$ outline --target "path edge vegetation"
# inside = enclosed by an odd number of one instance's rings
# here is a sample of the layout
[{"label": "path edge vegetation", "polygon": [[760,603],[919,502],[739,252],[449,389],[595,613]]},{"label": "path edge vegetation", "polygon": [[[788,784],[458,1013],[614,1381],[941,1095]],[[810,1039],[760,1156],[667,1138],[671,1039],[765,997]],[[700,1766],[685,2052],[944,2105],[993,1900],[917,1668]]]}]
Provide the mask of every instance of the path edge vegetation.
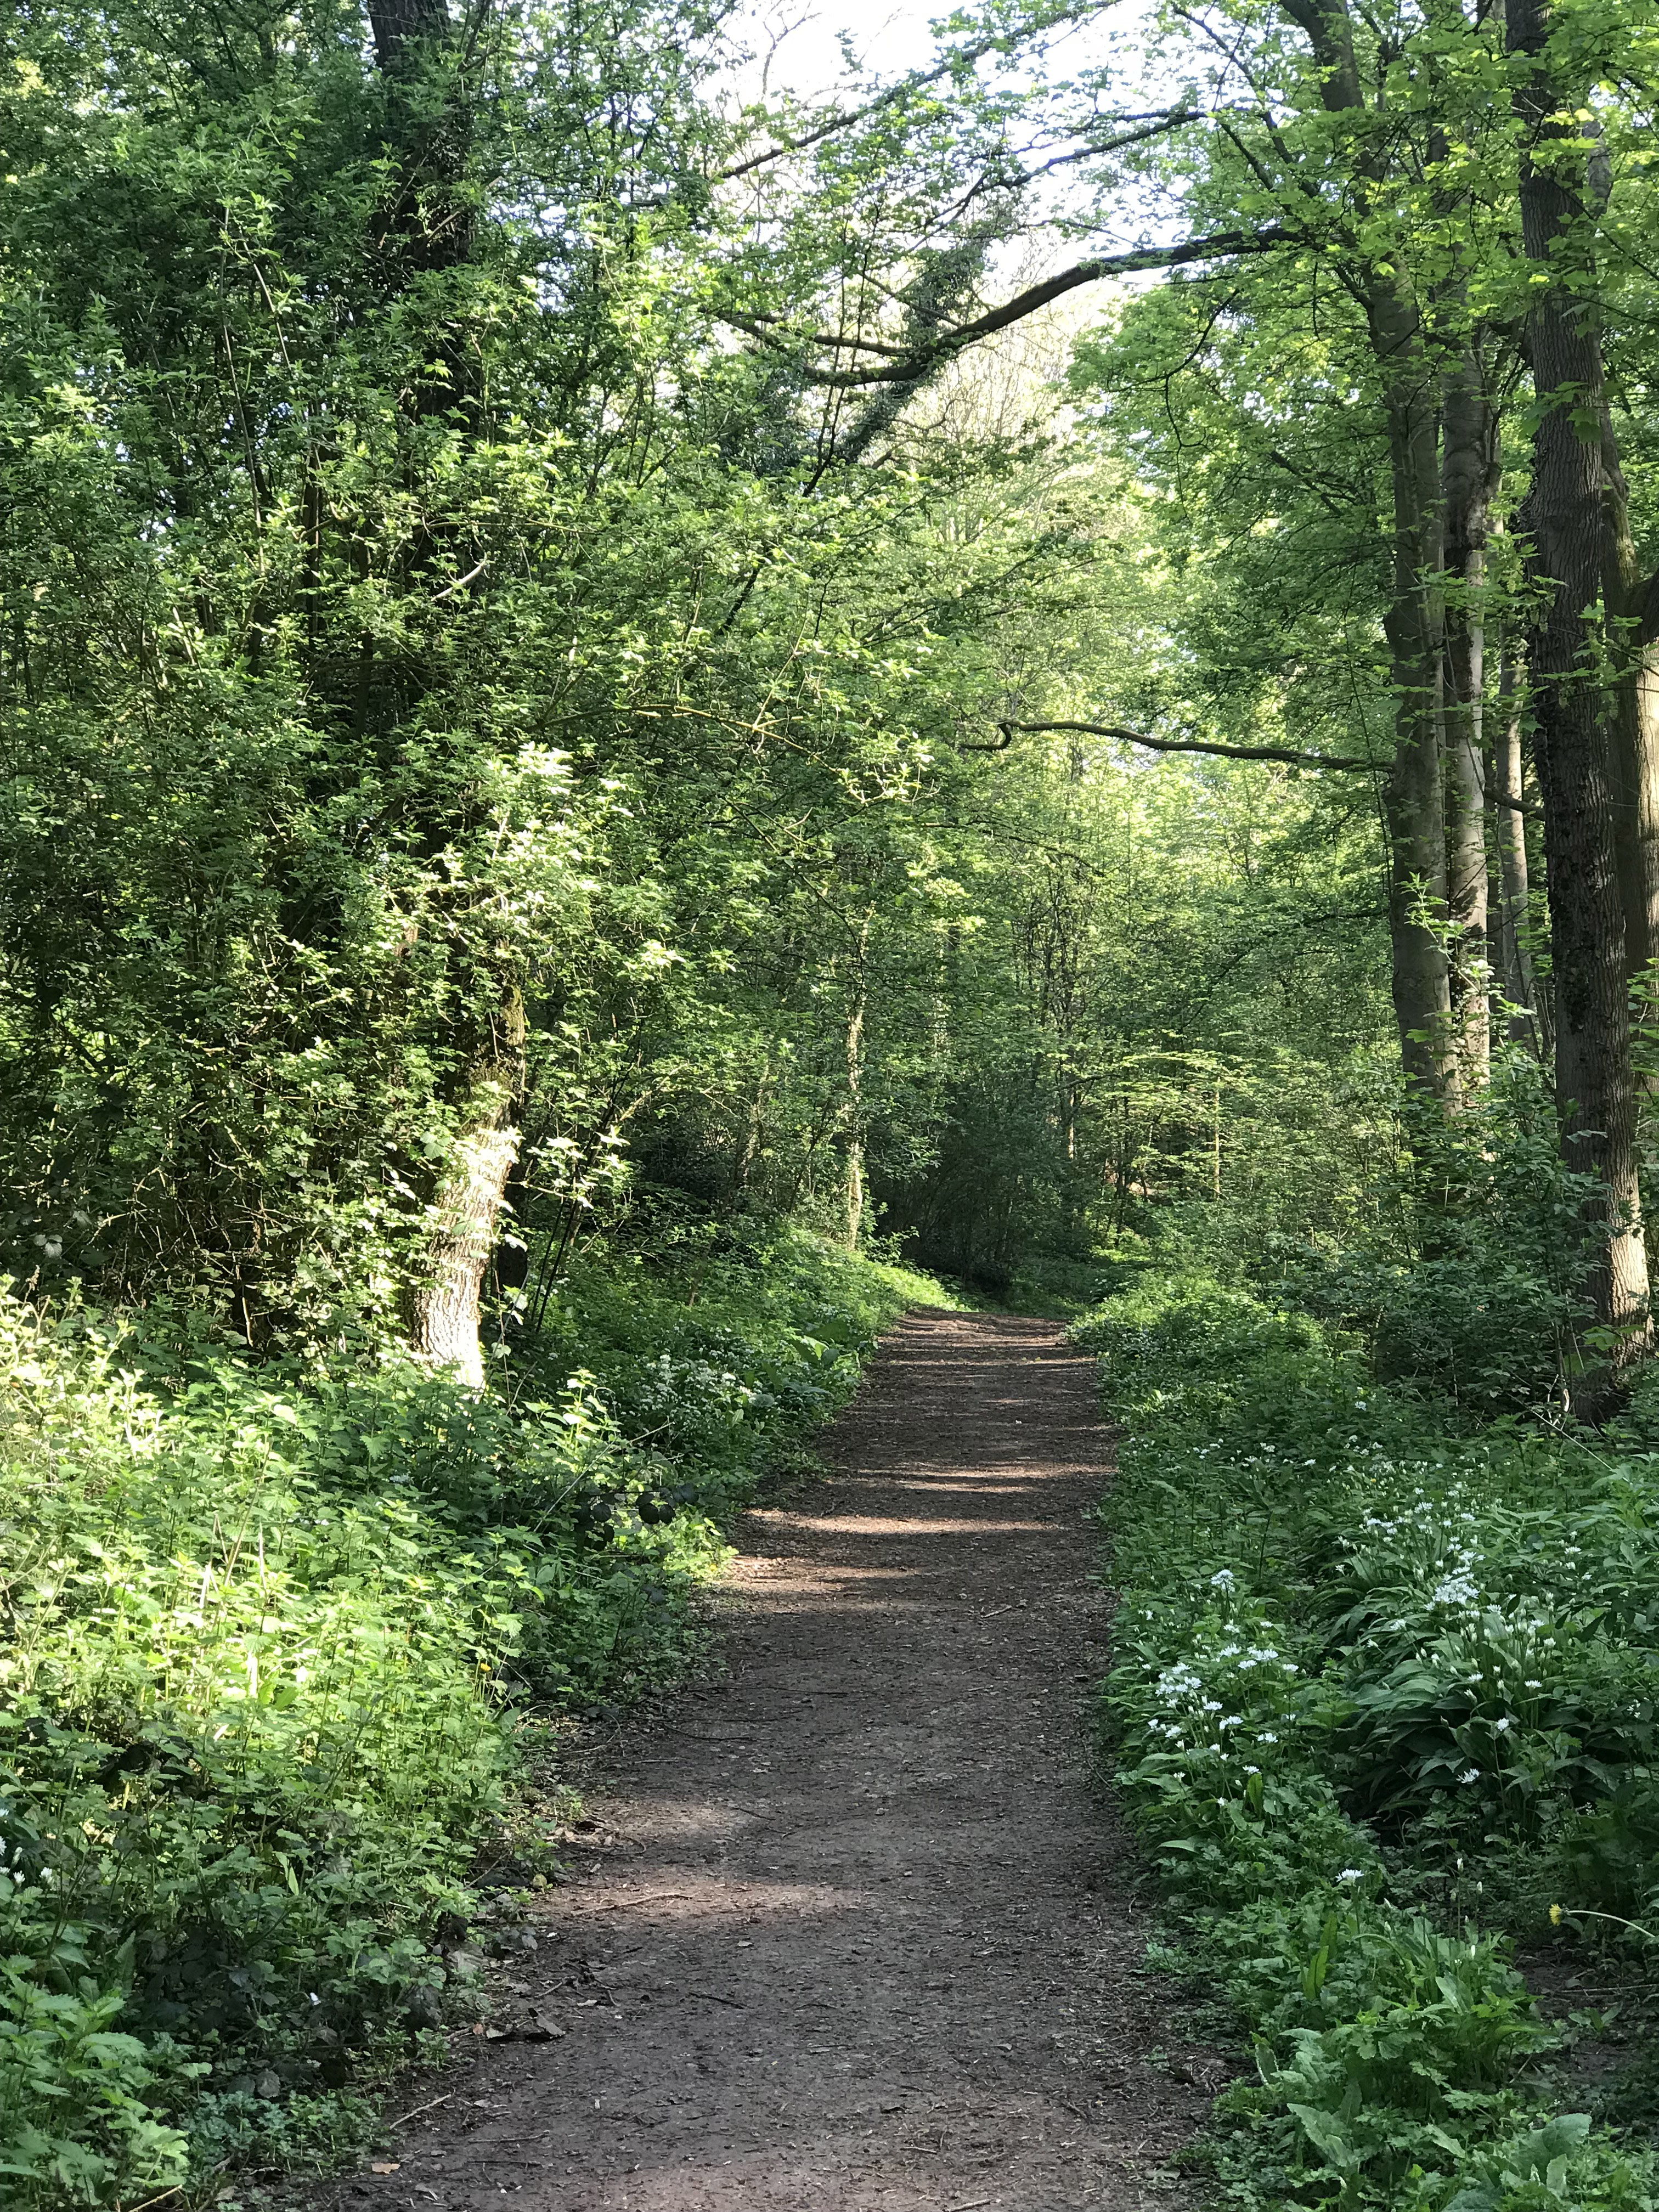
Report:
[{"label": "path edge vegetation", "polygon": [[558,1770],[568,1723],[595,1711],[615,1714],[695,1664],[708,1636],[697,1595],[726,1561],[729,1520],[849,1396],[876,1337],[905,1309],[953,1301],[932,1279],[796,1231],[720,1236],[651,1276],[578,1267],[547,1329],[539,1383],[494,1399],[389,1346],[381,1360],[271,1363],[176,1316],[0,1306],[5,1395],[0,1495],[15,1547],[3,1723],[9,1779],[0,1802],[9,1954],[0,1964],[11,2007],[0,2022],[0,2175],[18,2206],[240,2200],[263,2172],[326,2169],[372,2139],[382,2087],[489,2013],[477,1978],[514,1892],[557,1879],[575,1803]]},{"label": "path edge vegetation", "polygon": [[1098,1355],[1104,1406],[1121,1430],[1114,1483],[1099,1507],[1115,1603],[1115,1663],[1098,1695],[1102,1747],[1169,1918],[1149,1957],[1188,1988],[1203,1990],[1240,2068],[1189,2161],[1223,2201],[1246,2206],[1389,2207],[1389,2212],[1646,2212],[1659,2201],[1659,2156],[1650,2144],[1651,2051],[1639,2043],[1621,2090],[1589,2095],[1572,2048],[1603,2028],[1595,2008],[1540,2008],[1515,1960],[1586,1967],[1638,1999],[1653,1923],[1654,1694],[1650,1609],[1659,1593],[1659,1407],[1650,1388],[1613,1434],[1460,1424],[1410,1388],[1379,1382],[1366,1346],[1283,1300],[1201,1268],[1140,1262],[1120,1268],[1121,1287],[1071,1332]]}]

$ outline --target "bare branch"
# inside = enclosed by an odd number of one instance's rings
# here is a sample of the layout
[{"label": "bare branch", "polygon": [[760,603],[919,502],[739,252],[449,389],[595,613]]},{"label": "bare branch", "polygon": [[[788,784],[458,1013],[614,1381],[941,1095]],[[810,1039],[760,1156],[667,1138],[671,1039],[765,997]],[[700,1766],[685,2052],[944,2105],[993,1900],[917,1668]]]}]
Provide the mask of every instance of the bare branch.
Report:
[{"label": "bare branch", "polygon": [[[1000,38],[988,38],[954,53],[930,70],[911,75],[857,107],[835,112],[798,137],[780,137],[775,144],[716,174],[709,181],[716,185],[735,181],[792,154],[802,152],[842,131],[850,128],[960,70],[971,67],[1001,44]],[[1152,128],[1095,150],[1103,153],[1155,134],[1157,130],[1199,118],[1195,111],[1145,111],[1115,118],[1124,123],[1152,125]]]},{"label": "bare branch", "polygon": [[1007,750],[1018,733],[1072,732],[1103,737],[1164,753],[1192,754],[1277,763],[1314,769],[1331,769],[1351,772],[1376,773],[1381,764],[1357,757],[1317,754],[1278,746],[1246,746],[1199,741],[1157,738],[1120,726],[1105,726],[1080,721],[1065,720],[1037,723],[999,722],[1000,739],[988,744],[963,744],[957,750],[996,752]]},{"label": "bare branch", "polygon": [[[1312,753],[1284,747],[1238,745],[1193,740],[1159,739],[1121,726],[1105,726],[1080,721],[1063,720],[1036,723],[1005,721],[998,723],[999,738],[987,743],[963,742],[957,744],[957,750],[997,753],[1008,750],[1016,736],[1022,733],[1071,732],[1099,736],[1165,754],[1186,754],[1276,763],[1316,769],[1372,774],[1382,773],[1388,764],[1356,757]],[[1518,800],[1493,796],[1491,801],[1495,806],[1530,817],[1539,811]]]},{"label": "bare branch", "polygon": [[[801,372],[810,382],[836,389],[859,389],[875,385],[916,383],[965,347],[1018,322],[1073,290],[1111,276],[1182,266],[1200,260],[1268,252],[1279,245],[1301,243],[1297,234],[1276,227],[1257,231],[1225,233],[1169,247],[1146,248],[1083,262],[1017,295],[1001,307],[939,335],[888,367],[829,370],[804,367]],[[780,352],[788,349],[759,327],[757,319],[723,309],[720,318],[734,327],[745,329]],[[810,342],[842,346],[853,342],[825,333]]]},{"label": "bare branch", "polygon": [[1144,122],[1146,126],[1098,144],[1089,144],[1061,155],[1006,180],[1009,189],[1021,188],[1060,168],[1096,158],[1153,138],[1167,130],[1204,119],[1203,110],[1176,108],[1151,118],[1131,115],[1115,119],[1124,123]]},{"label": "bare branch", "polygon": [[860,106],[833,113],[815,128],[794,138],[783,137],[764,151],[713,176],[712,184],[730,183],[791,154],[799,153],[896,103],[908,94],[928,87],[962,65],[973,65],[999,42],[987,39],[956,54],[930,71],[908,77]]}]

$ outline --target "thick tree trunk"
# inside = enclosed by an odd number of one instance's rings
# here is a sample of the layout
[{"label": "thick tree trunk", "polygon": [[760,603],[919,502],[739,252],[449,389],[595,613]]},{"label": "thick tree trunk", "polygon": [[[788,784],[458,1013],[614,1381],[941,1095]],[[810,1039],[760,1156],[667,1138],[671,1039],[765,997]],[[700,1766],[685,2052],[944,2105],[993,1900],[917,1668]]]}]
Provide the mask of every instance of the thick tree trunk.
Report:
[{"label": "thick tree trunk", "polygon": [[1618,863],[1617,694],[1590,673],[1607,641],[1595,616],[1619,558],[1609,509],[1612,495],[1601,424],[1604,387],[1599,336],[1582,292],[1582,256],[1573,253],[1567,277],[1551,277],[1556,251],[1583,221],[1576,99],[1550,80],[1546,49],[1550,15],[1544,0],[1508,0],[1508,46],[1531,65],[1515,97],[1525,137],[1520,189],[1524,249],[1538,276],[1528,327],[1539,412],[1526,522],[1532,541],[1529,567],[1540,592],[1529,638],[1529,672],[1536,726],[1534,756],[1544,806],[1557,1036],[1557,1085],[1567,1162],[1599,1177],[1605,1194],[1590,1207],[1590,1225],[1601,1241],[1595,1285],[1599,1317],[1621,1333],[1615,1367],[1649,1334],[1647,1261],[1640,1226],[1636,1147],[1637,1101],[1630,1054],[1625,908]]},{"label": "thick tree trunk", "polygon": [[451,1155],[428,1209],[428,1231],[420,1267],[404,1295],[404,1319],[412,1346],[421,1355],[454,1371],[470,1387],[483,1388],[484,1376],[481,1335],[482,1287],[487,1267],[498,1239],[507,1182],[518,1153],[520,1135],[514,1117],[524,1080],[525,1018],[522,1000],[511,993],[490,1049],[472,1070],[459,1106]]},{"label": "thick tree trunk", "polygon": [[1490,960],[1484,727],[1485,638],[1484,590],[1492,498],[1496,489],[1497,416],[1486,391],[1486,367],[1478,343],[1472,342],[1445,378],[1442,404],[1442,465],[1445,569],[1450,583],[1445,627],[1448,880],[1451,1006],[1460,1077],[1466,1092],[1484,1090],[1490,1073]]}]

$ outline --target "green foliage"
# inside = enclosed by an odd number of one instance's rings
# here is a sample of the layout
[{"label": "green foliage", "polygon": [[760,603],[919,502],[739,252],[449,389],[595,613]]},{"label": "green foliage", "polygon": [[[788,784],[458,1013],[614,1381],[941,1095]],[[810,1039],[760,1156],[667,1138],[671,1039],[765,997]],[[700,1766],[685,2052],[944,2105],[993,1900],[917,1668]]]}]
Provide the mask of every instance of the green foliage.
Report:
[{"label": "green foliage", "polygon": [[517,1358],[513,1399],[482,1397],[392,1352],[260,1364],[199,1329],[164,1334],[71,1306],[52,1322],[4,1308],[7,1417],[0,1522],[9,1634],[0,1715],[11,1780],[0,1809],[6,1878],[0,1905],[0,2107],[19,2204],[100,2203],[219,2158],[327,2133],[349,2083],[442,2017],[453,1976],[434,1946],[474,1910],[468,1870],[512,1807],[518,1713],[626,1698],[678,1662],[696,1630],[689,1600],[725,1553],[720,1526],[778,1452],[834,1409],[878,1328],[927,1285],[896,1271],[785,1234],[716,1260],[578,1275],[548,1333]]},{"label": "green foliage", "polygon": [[1464,1918],[1488,1875],[1486,1907],[1512,1904],[1521,1936],[1548,1935],[1541,1899],[1644,1907],[1655,1887],[1652,1624],[1659,1601],[1659,1462],[1638,1448],[1609,1459],[1572,1440],[1507,1427],[1461,1435],[1420,1401],[1377,1385],[1362,1353],[1310,1318],[1197,1275],[1144,1274],[1076,1328],[1101,1353],[1109,1402],[1128,1428],[1106,1516],[1121,1589],[1117,1660],[1104,1699],[1124,1786],[1162,1884],[1257,2046],[1259,2080],[1228,2093],[1222,2170],[1238,2202],[1446,2206],[1649,2204],[1659,2177],[1583,2116],[1540,2112],[1539,2064],[1558,2042],[1509,1960],[1510,1939]]}]

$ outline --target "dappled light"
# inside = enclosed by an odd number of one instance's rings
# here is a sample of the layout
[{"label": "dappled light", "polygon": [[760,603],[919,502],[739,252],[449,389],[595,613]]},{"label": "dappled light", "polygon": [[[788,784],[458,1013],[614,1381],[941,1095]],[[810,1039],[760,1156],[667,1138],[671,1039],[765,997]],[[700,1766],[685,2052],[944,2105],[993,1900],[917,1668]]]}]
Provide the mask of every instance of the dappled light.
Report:
[{"label": "dappled light", "polygon": [[[1151,2046],[1180,2040],[1159,1991],[1138,1971],[1141,1941],[1116,1835],[1101,1832],[1088,1793],[1078,1711],[1105,1620],[1084,1581],[1090,1551],[1082,1518],[1101,1477],[1103,1449],[1088,1358],[1060,1346],[1052,1326],[984,1316],[910,1318],[889,1340],[862,1394],[825,1440],[831,1474],[747,1519],[729,1589],[725,1670],[686,1693],[657,1727],[606,1757],[588,1803],[605,1844],[530,1912],[534,1960],[497,1970],[531,1984],[537,2019],[565,2032],[554,2044],[498,2046],[463,2076],[485,2115],[461,2133],[436,2113],[395,2141],[399,2183],[456,2208],[480,2206],[504,2183],[536,2204],[718,2208],[793,2203],[1138,2206],[1168,2180],[1164,2166],[1193,2120],[1215,2062],[1195,2056],[1176,2077],[1149,2063]],[[1012,1522],[996,1499],[998,1451],[982,1443],[1011,1403],[1031,1425],[1030,1518]],[[986,1478],[986,1511],[962,1513]],[[933,1483],[949,1480],[949,1508],[933,1503]]]},{"label": "dappled light", "polygon": [[1659,0],[986,0],[875,14],[854,0],[17,0],[0,40],[0,2194],[8,2212],[480,2212],[483,2205],[808,2212],[1658,2212],[1659,1528]]}]

